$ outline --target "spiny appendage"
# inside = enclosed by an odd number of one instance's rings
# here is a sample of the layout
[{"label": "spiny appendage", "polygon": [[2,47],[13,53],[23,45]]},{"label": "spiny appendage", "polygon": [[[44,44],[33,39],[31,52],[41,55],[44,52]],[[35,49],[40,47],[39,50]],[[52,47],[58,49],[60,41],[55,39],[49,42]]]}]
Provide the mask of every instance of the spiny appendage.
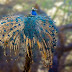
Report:
[{"label": "spiny appendage", "polygon": [[[41,58],[43,62],[43,63],[45,66],[50,68],[51,65],[52,67],[53,54],[55,46],[56,48],[56,43],[55,39],[56,29],[54,25],[54,23],[50,18],[39,16],[34,16],[20,17],[16,17],[12,16],[10,17],[5,17],[5,18],[1,20],[0,25],[1,29],[0,30],[1,37],[0,35],[0,45],[4,46],[5,51],[4,52],[6,51],[6,48],[10,49],[11,55],[13,51],[14,53],[14,54],[18,55],[18,57],[21,49],[22,47],[26,56],[27,53],[29,57],[29,55],[28,47],[29,45],[32,51],[32,55],[33,61],[35,57],[34,56],[35,47],[37,47],[37,45],[42,57]],[[5,52],[4,54],[6,54]]]}]

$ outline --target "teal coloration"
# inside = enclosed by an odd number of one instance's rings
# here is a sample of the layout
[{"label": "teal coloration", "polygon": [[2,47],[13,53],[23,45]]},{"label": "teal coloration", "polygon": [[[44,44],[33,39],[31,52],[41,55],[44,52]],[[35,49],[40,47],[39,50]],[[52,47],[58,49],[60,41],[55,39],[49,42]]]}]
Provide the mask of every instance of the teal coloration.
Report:
[{"label": "teal coloration", "polygon": [[24,21],[23,20],[24,17],[20,16],[22,17],[18,17],[16,18],[16,22],[18,22],[18,20]]},{"label": "teal coloration", "polygon": [[46,48],[49,50],[51,48]]},{"label": "teal coloration", "polygon": [[23,33],[20,33],[20,38],[21,42],[25,42],[24,41]]},{"label": "teal coloration", "polygon": [[[5,49],[11,49],[11,53],[10,57],[13,59],[16,59],[17,56],[19,58],[19,62],[21,57],[21,56],[26,57],[28,54],[29,59],[30,58],[30,54],[29,54],[31,50],[32,55],[31,53],[32,57],[31,55],[33,61],[36,62],[37,62],[38,58],[37,56],[39,55],[41,56],[40,58],[45,64],[46,65],[52,64],[49,62],[52,62],[52,58],[53,60],[52,56],[54,52],[54,50],[56,46],[56,38],[55,40],[56,34],[56,29],[57,31],[55,24],[54,26],[54,21],[48,16],[43,16],[37,15],[36,11],[32,10],[32,13],[26,16],[17,16],[9,17],[8,20],[7,19],[5,25],[4,25],[0,25],[3,26],[1,32],[2,37],[1,39],[0,42],[4,44],[1,45],[3,45],[7,48]],[[6,40],[3,40],[2,38],[4,38],[5,39],[6,37]],[[8,50],[5,51],[8,53],[9,53]],[[1,23],[2,24],[5,22],[5,21]],[[16,52],[18,53],[17,55]],[[46,55],[48,56],[43,56]],[[6,42],[7,39],[7,43]],[[23,55],[22,53],[23,51]],[[15,53],[16,55],[15,57]],[[8,48],[7,47],[8,45]],[[47,58],[44,58],[45,57]],[[50,59],[47,59],[48,58]]]},{"label": "teal coloration", "polygon": [[13,39],[13,37],[11,37],[10,40],[11,42]]},{"label": "teal coloration", "polygon": [[6,32],[6,30],[3,31]]},{"label": "teal coloration", "polygon": [[[40,26],[37,22],[39,21],[37,20],[40,20],[44,22],[45,23],[46,23],[46,19],[48,19],[46,17],[38,16],[30,16],[32,17],[28,16],[30,17],[26,17],[24,21],[25,26],[23,30],[24,30],[24,34],[27,35],[25,36],[31,39],[33,39],[34,35],[35,36],[38,38],[40,38],[39,34],[40,32],[40,31],[44,31],[43,30],[43,28],[41,27]],[[49,18],[51,20],[49,20],[51,24],[52,25],[53,25],[54,28],[54,26],[53,21],[51,19]],[[45,30],[47,32],[50,34],[48,31],[49,30]],[[53,34],[54,32],[54,30],[50,30],[52,31]],[[47,26],[45,25],[47,24],[43,24],[43,26]],[[44,35],[43,37],[44,33],[42,36],[44,39]],[[50,28],[52,27],[50,26],[49,26]],[[41,30],[39,31],[38,28],[39,29]],[[51,35],[54,36],[54,34]],[[51,21],[53,22],[52,23],[51,22]],[[56,28],[55,27],[55,29],[56,29]]]},{"label": "teal coloration", "polygon": [[15,45],[17,45],[16,42]]},{"label": "teal coloration", "polygon": [[18,22],[18,18],[16,18],[16,22]]},{"label": "teal coloration", "polygon": [[13,35],[15,35],[15,32],[13,32]]},{"label": "teal coloration", "polygon": [[13,22],[13,20],[8,20],[8,22]]},{"label": "teal coloration", "polygon": [[13,22],[13,20],[10,21]]},{"label": "teal coloration", "polygon": [[7,22],[3,22],[1,24],[5,23]]},{"label": "teal coloration", "polygon": [[38,35],[39,32],[38,31],[35,27],[37,27],[37,23],[36,25],[34,18],[36,17],[28,17],[24,19],[26,20],[25,21],[24,24],[25,22],[24,33],[25,35],[29,37],[27,38],[33,39],[35,33],[36,36],[37,35]]}]

